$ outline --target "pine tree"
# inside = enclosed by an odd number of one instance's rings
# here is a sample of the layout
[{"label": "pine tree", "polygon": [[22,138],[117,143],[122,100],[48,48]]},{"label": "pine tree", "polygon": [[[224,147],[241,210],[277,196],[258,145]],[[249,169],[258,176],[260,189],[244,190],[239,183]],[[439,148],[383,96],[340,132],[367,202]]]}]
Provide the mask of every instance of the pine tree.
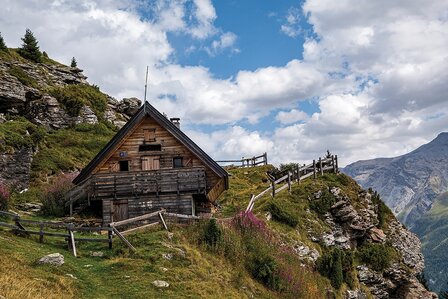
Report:
[{"label": "pine tree", "polygon": [[0,32],[0,51],[3,50],[7,50],[7,47],[1,34]]},{"label": "pine tree", "polygon": [[37,39],[34,36],[30,29],[26,29],[26,33],[22,39],[23,43],[21,48],[19,50],[19,54],[23,57],[27,59],[29,59],[36,62],[41,62],[42,58],[42,53],[40,52]]},{"label": "pine tree", "polygon": [[77,67],[77,62],[74,56],[71,61],[71,67],[73,68]]}]

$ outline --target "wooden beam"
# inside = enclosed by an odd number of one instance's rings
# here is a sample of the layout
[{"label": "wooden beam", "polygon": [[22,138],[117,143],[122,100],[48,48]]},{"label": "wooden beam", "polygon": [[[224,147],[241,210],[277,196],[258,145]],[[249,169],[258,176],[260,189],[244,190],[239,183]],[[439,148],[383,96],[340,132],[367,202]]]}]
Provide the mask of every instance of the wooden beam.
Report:
[{"label": "wooden beam", "polygon": [[131,250],[135,252],[136,250],[134,246],[132,246],[132,245],[118,230],[113,226],[111,226],[113,230],[114,233],[128,246]]},{"label": "wooden beam", "polygon": [[70,237],[70,242],[69,242],[71,246],[72,250],[74,256],[77,257],[76,246],[73,232],[69,227],[68,230]]},{"label": "wooden beam", "polygon": [[132,223],[138,221],[145,220],[158,215],[158,213],[165,213],[166,210],[165,209],[161,209],[161,210],[139,216],[132,218],[120,221],[110,223],[110,226],[115,227],[116,227]]},{"label": "wooden beam", "polygon": [[317,176],[316,171],[316,162],[317,161],[313,160],[313,170],[314,178],[315,180]]},{"label": "wooden beam", "polygon": [[162,215],[163,214],[159,212],[158,214],[161,221],[166,231],[167,230],[168,232],[168,228],[164,219]]},{"label": "wooden beam", "polygon": [[123,236],[131,233],[145,229],[156,225],[159,224],[159,221],[158,221],[148,224],[137,227],[121,232],[121,236],[122,234]]}]

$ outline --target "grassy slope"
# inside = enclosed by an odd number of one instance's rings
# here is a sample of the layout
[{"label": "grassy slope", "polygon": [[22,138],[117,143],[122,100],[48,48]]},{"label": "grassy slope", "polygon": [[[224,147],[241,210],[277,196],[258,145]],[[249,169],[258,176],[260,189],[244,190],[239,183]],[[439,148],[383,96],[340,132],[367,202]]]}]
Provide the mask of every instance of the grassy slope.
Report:
[{"label": "grassy slope", "polygon": [[[35,237],[28,238],[16,237],[0,228],[0,263],[5,266],[0,268],[0,294],[9,298],[47,298],[58,297],[63,293],[65,298],[147,298],[156,297],[179,298],[183,297],[202,298],[211,298],[219,294],[227,298],[241,298],[254,296],[258,298],[277,298],[283,295],[269,290],[253,279],[244,267],[228,259],[222,254],[210,252],[196,242],[197,227],[184,227],[171,225],[175,237],[168,239],[167,233],[159,228],[129,236],[129,240],[139,251],[135,254],[130,252],[117,238],[114,242],[114,248],[111,252],[105,245],[89,244],[81,244],[78,248],[80,257],[74,258],[59,239],[47,238],[44,244],[38,243]],[[323,254],[325,249],[318,244],[310,241],[310,235],[318,236],[329,228],[316,212],[310,210],[308,197],[318,190],[324,190],[331,186],[338,186],[356,203],[359,187],[354,181],[343,175],[327,174],[317,180],[307,180],[299,185],[294,184],[291,195],[285,190],[272,199],[268,194],[255,204],[255,212],[261,220],[273,201],[299,223],[294,227],[275,220],[267,222],[269,229],[286,244],[292,245],[301,242]],[[271,166],[262,167],[242,169],[231,169],[230,188],[221,198],[220,203],[222,207],[219,217],[232,216],[246,207],[251,193],[259,193],[269,184],[263,181],[264,174]],[[312,298],[320,298],[330,286],[329,280],[321,276],[316,272],[304,269],[298,271],[302,285],[295,298],[311,298],[308,294],[313,291]],[[37,265],[36,261],[45,254],[59,252],[66,256],[66,264],[59,268]],[[170,282],[170,288],[158,289],[151,284],[156,278]],[[103,258],[89,257],[89,251],[101,250],[107,255]],[[344,292],[348,287],[344,284],[340,290],[335,293],[338,298],[342,298]],[[162,253],[174,253],[174,258],[168,261],[162,257]],[[179,248],[186,252],[185,258],[179,253]],[[65,274],[74,274],[76,281]],[[164,267],[169,270],[165,272],[160,267]],[[355,286],[359,287],[359,283],[355,281]]]},{"label": "grassy slope", "polygon": [[429,281],[431,288],[436,291],[444,290],[447,288],[448,278],[448,224],[448,191],[438,196],[434,202],[432,208],[420,219],[415,227],[419,228],[415,232],[419,235],[422,241],[424,255],[426,259],[426,267],[425,272],[432,274],[427,276],[430,279],[437,279],[433,282]]},{"label": "grassy slope", "polygon": [[[195,297],[210,298],[220,293],[224,298],[247,298],[253,295],[259,298],[270,298],[276,296],[251,279],[247,273],[235,273],[228,262],[197,247],[184,238],[182,230],[176,229],[173,240],[168,239],[166,232],[158,230],[146,232],[130,236],[128,240],[138,247],[138,253],[131,253],[117,240],[114,245],[112,252],[100,245],[83,244],[78,248],[80,257],[76,258],[64,249],[66,245],[56,240],[47,241],[41,245],[34,239],[16,237],[4,231],[0,231],[0,293],[7,298],[60,298],[63,293],[63,298],[174,298]],[[38,265],[36,261],[45,254],[59,252],[65,256],[65,264],[60,267]],[[170,288],[162,289],[154,287],[151,283],[157,279],[170,282]],[[107,257],[102,258],[89,256],[90,250],[103,250]],[[162,253],[174,253],[173,260],[167,260],[162,257]],[[176,248],[184,250],[186,254],[184,258]],[[69,278],[67,274],[73,274],[77,279]],[[160,267],[166,267],[168,271],[163,271]]]}]

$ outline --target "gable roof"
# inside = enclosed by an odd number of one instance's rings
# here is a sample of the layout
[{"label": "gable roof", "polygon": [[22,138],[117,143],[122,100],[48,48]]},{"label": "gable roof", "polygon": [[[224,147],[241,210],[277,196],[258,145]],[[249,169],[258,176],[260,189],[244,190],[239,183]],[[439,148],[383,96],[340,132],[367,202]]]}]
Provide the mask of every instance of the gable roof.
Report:
[{"label": "gable roof", "polygon": [[83,181],[90,176],[91,172],[95,169],[105,156],[115,149],[122,139],[124,137],[147,115],[156,121],[160,125],[163,127],[181,143],[185,146],[216,174],[220,177],[226,177],[226,189],[228,186],[228,173],[219,165],[173,123],[146,101],[131,118],[117,133],[95,157],[90,162],[73,181],[74,185]]}]

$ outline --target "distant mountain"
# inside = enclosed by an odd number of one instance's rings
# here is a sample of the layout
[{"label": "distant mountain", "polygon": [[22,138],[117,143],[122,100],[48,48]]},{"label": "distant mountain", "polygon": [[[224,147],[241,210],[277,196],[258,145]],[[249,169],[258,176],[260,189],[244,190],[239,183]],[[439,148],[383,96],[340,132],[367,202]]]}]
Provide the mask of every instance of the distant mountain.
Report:
[{"label": "distant mountain", "polygon": [[354,178],[363,188],[371,188],[378,191],[382,198],[403,223],[419,236],[422,241],[424,255],[426,262],[425,272],[431,289],[435,291],[440,291],[448,288],[448,176],[448,132],[440,134],[432,141],[405,155],[393,158],[381,158],[356,162],[345,167],[342,171]]},{"label": "distant mountain", "polygon": [[415,226],[416,221],[430,209],[434,200],[440,194],[448,190],[448,133],[445,132],[440,134],[432,141],[405,155],[393,158],[381,158],[370,160],[359,161],[349,165],[342,170],[353,178],[365,188],[372,188],[379,192],[382,198],[403,223],[412,228]]}]

